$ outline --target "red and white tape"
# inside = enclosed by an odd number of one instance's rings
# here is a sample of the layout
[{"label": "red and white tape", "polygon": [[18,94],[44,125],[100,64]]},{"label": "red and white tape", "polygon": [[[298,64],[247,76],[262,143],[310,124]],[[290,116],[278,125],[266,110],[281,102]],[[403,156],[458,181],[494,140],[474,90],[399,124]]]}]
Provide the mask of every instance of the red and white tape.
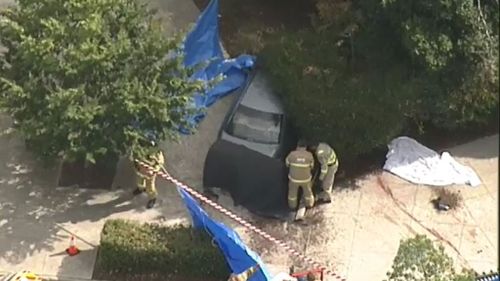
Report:
[{"label": "red and white tape", "polygon": [[[316,268],[321,270],[325,273],[341,281],[346,281],[346,280],[331,270],[321,265],[321,264],[306,256],[294,249],[285,242],[272,236],[266,232],[253,225],[247,221],[223,207],[214,202],[197,191],[176,179],[169,174],[163,171],[160,171],[156,174],[164,179],[185,190],[191,195],[212,207],[216,210],[227,216],[240,224],[246,228],[256,233],[260,236],[278,245],[287,251],[291,255],[304,261]],[[150,174],[154,174],[153,168],[149,165],[140,161],[134,160],[140,165],[147,169]]]}]

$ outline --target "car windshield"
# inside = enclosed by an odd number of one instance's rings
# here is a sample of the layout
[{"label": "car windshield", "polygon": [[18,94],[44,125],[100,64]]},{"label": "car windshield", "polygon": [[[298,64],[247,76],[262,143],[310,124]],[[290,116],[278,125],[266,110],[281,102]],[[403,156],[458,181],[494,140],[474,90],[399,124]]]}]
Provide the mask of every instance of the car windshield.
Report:
[{"label": "car windshield", "polygon": [[237,110],[230,123],[228,129],[228,133],[236,137],[249,141],[267,144],[278,144],[279,142],[281,128],[282,118],[281,114],[270,113],[261,111],[242,105],[240,105]]}]

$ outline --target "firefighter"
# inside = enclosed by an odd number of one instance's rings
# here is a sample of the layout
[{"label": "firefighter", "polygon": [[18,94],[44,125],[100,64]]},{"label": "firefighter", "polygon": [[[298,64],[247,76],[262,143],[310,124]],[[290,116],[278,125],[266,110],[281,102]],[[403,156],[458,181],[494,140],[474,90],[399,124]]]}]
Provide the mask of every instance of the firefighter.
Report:
[{"label": "firefighter", "polygon": [[248,281],[259,269],[260,268],[258,264],[256,265],[251,267],[244,271],[244,272],[237,274],[232,273],[229,278],[228,281]]},{"label": "firefighter", "polygon": [[149,209],[155,205],[157,196],[156,185],[155,187],[157,173],[161,171],[164,167],[165,161],[163,153],[157,146],[156,141],[150,141],[150,144],[155,152],[152,153],[145,159],[140,160],[152,167],[152,171],[149,171],[140,166],[136,165],[137,185],[137,189],[132,193],[137,196],[145,191],[148,194],[149,200],[146,207]]},{"label": "firefighter", "polygon": [[286,159],[286,166],[289,167],[289,173],[288,177],[289,181],[288,190],[288,203],[290,209],[295,210],[298,204],[298,194],[299,188],[302,188],[306,209],[314,206],[314,197],[312,189],[312,170],[314,167],[314,157],[310,152],[306,150],[306,146],[304,142],[300,140],[295,151],[290,152]]},{"label": "firefighter", "polygon": [[321,169],[319,179],[321,182],[322,192],[319,194],[318,199],[324,202],[329,203],[331,202],[331,195],[336,172],[337,172],[339,164],[338,159],[334,150],[328,144],[321,142],[313,149],[316,158],[321,165]]}]

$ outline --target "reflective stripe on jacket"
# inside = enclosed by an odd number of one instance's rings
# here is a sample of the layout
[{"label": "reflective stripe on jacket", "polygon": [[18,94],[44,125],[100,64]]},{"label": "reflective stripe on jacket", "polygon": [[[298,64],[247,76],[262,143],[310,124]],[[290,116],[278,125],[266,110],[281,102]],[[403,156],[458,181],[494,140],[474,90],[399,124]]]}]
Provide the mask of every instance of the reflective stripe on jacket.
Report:
[{"label": "reflective stripe on jacket", "polygon": [[[162,151],[158,151],[158,152],[154,154],[149,156],[148,159],[142,161],[146,164],[152,167],[153,171],[155,174],[162,170],[163,166],[164,168],[165,160]],[[139,166],[139,170],[136,171],[139,176],[143,176],[148,177],[148,178],[152,176],[148,171],[148,170],[141,166]]]},{"label": "reflective stripe on jacket", "polygon": [[312,177],[311,171],[314,167],[314,158],[312,154],[306,150],[297,150],[290,152],[286,159],[286,164],[289,169],[289,175],[288,177],[291,181],[299,183],[305,183],[311,181]]},{"label": "reflective stripe on jacket", "polygon": [[256,265],[249,268],[245,271],[241,273],[237,274],[231,274],[228,280],[229,281],[247,281],[256,273],[259,268],[259,265]]}]

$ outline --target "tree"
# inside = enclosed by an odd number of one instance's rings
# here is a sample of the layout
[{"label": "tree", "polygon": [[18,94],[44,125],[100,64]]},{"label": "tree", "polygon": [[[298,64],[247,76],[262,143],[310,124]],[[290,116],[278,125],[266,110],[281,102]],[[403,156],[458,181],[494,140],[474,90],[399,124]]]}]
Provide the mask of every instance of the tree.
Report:
[{"label": "tree", "polygon": [[471,281],[475,280],[475,274],[471,271],[465,271],[461,274],[457,274],[453,267],[452,259],[444,253],[444,248],[441,244],[436,248],[431,240],[424,235],[418,235],[413,238],[401,241],[397,254],[393,262],[392,270],[387,273],[388,281]]},{"label": "tree", "polygon": [[159,21],[155,19],[155,15],[145,4],[138,0],[18,0],[16,7],[2,11],[0,15],[0,44],[7,48],[6,54],[0,56],[0,75],[1,105],[14,119],[20,132],[36,156],[47,161],[63,158],[67,161],[84,160],[92,163],[114,159],[118,156],[127,154],[144,155],[147,151],[143,141],[149,133],[159,141],[175,136],[178,126],[189,127],[184,118],[193,110],[189,107],[193,94],[202,89],[202,84],[188,79],[193,70],[184,68],[181,47],[181,36],[165,37]]},{"label": "tree", "polygon": [[[380,43],[380,39],[374,40],[368,36],[376,37],[371,30],[364,29],[360,31],[367,34],[362,41],[350,40],[348,33],[357,35],[356,27],[350,23],[350,15],[335,17],[349,7],[336,8],[335,3],[343,1],[318,1],[319,17],[314,20],[314,29],[295,32],[284,31],[264,48],[262,55],[272,85],[281,96],[288,113],[301,136],[309,140],[327,142],[331,144],[346,164],[357,157],[370,152],[375,148],[384,146],[393,138],[400,134],[407,124],[406,113],[410,111],[409,106],[414,94],[403,90],[407,72],[405,67],[391,62],[398,61],[399,57],[390,40],[386,40],[384,44],[376,45],[372,42]],[[365,49],[372,50],[370,56],[363,52],[352,52],[352,45],[358,46],[362,45]]]},{"label": "tree", "polygon": [[417,117],[423,121],[430,121],[439,127],[452,129],[468,125],[482,123],[489,120],[497,111],[499,99],[498,88],[499,48],[499,8],[498,1],[440,0],[414,0],[408,1],[392,0],[382,1],[355,1],[369,19],[366,24],[376,25],[379,30],[390,30],[393,34],[388,38],[381,38],[381,40],[394,40],[394,44],[400,46],[401,51],[409,58],[407,63],[413,74],[408,84],[420,93],[419,102],[420,111]]}]

